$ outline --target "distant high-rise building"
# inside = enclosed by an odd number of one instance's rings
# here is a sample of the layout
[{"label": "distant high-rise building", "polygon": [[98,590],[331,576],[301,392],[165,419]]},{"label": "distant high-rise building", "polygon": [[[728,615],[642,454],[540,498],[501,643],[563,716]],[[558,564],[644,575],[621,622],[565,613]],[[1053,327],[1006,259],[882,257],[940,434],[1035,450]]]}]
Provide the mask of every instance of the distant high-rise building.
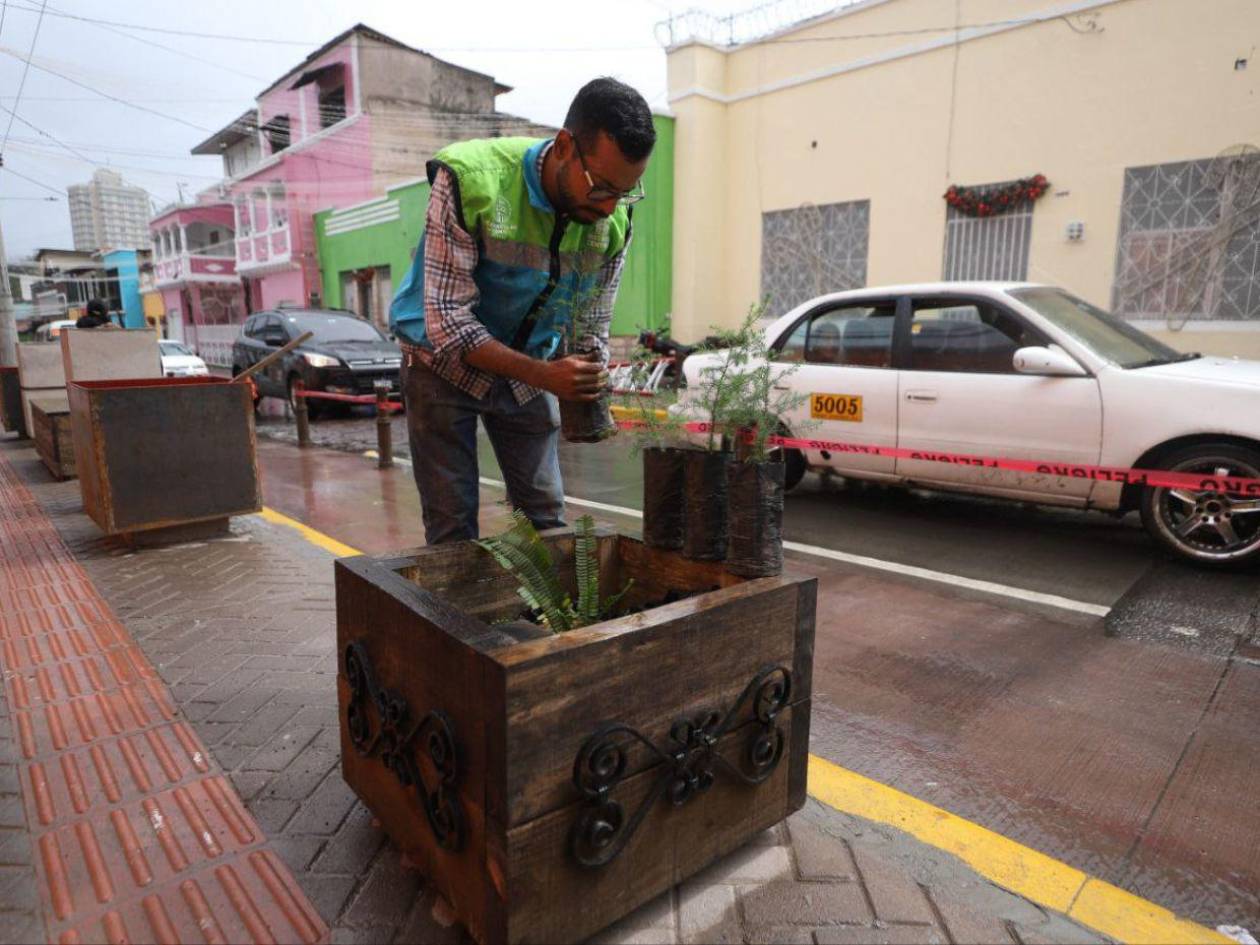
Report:
[{"label": "distant high-rise building", "polygon": [[149,195],[143,188],[125,183],[118,173],[100,168],[88,184],[71,185],[68,189],[69,205],[75,250],[92,252],[107,249],[123,249],[146,248],[150,245],[148,222],[150,215]]}]

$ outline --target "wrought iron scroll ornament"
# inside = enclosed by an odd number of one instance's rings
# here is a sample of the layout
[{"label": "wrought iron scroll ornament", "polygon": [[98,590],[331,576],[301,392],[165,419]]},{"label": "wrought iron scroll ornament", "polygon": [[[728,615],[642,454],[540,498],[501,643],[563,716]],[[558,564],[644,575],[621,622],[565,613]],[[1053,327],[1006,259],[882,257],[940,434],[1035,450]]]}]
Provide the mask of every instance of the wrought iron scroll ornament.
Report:
[{"label": "wrought iron scroll ornament", "polygon": [[[367,757],[376,754],[404,787],[414,787],[422,802],[430,825],[440,847],[454,852],[462,848],[465,835],[464,817],[458,801],[457,789],[460,773],[459,755],[452,725],[445,713],[434,709],[418,719],[413,719],[411,709],[400,693],[379,685],[366,649],[361,640],[347,645],[345,656],[346,674],[350,690],[347,720],[351,741],[360,754]],[[420,750],[425,752],[437,777],[436,784],[430,788],[417,754]],[[374,707],[377,724],[374,729],[372,714],[368,710],[369,703]]]},{"label": "wrought iron scroll ornament", "polygon": [[[711,788],[719,771],[747,785],[761,784],[771,776],[783,755],[784,734],[776,719],[790,701],[791,673],[783,666],[767,666],[758,672],[723,718],[717,711],[706,712],[693,719],[678,719],[670,728],[668,744],[662,748],[631,726],[618,723],[603,724],[587,739],[575,758],[572,783],[587,800],[569,833],[569,851],[578,864],[588,867],[604,867],[621,853],[658,800],[666,795],[673,806],[681,806]],[[628,763],[627,750],[637,742],[662,762],[660,776],[629,819],[621,803],[611,797],[611,792],[624,778]],[[737,766],[718,753],[719,741],[739,724],[749,701],[756,724],[752,725]]]}]

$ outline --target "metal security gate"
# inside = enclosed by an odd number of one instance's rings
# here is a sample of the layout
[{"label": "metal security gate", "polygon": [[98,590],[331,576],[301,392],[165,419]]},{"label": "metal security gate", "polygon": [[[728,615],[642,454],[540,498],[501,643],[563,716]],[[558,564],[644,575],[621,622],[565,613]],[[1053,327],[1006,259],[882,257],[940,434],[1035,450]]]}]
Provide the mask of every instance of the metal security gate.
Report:
[{"label": "metal security gate", "polygon": [[1130,319],[1161,319],[1175,329],[1190,320],[1246,321],[1260,319],[1260,153],[1248,146],[1237,146],[1214,158],[1125,169],[1125,176],[1112,303],[1114,311]]},{"label": "metal security gate", "polygon": [[943,274],[945,281],[978,280],[1021,281],[1027,278],[1032,221],[1032,204],[1024,204],[1019,207],[998,215],[986,217],[971,217],[950,206],[947,213]]},{"label": "metal security gate", "polygon": [[861,287],[866,283],[870,211],[869,200],[803,206],[787,210],[765,212],[762,216],[761,293],[768,303],[768,315],[778,316],[818,295]]}]

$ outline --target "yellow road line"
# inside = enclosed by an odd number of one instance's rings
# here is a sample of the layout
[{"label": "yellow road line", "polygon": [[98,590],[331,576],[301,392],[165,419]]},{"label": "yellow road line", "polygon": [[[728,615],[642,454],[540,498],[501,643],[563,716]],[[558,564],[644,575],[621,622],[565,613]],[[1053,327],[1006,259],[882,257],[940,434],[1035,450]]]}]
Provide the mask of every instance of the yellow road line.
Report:
[{"label": "yellow road line", "polygon": [[1172,912],[981,826],[811,754],[809,764],[809,793],[821,802],[836,809],[897,828],[934,847],[953,854],[989,880],[1044,907],[1051,908],[1111,938],[1136,945],[1163,943],[1233,943],[1232,939],[1203,926],[1177,917]]},{"label": "yellow road line", "polygon": [[[991,882],[1119,941],[1140,945],[1179,943],[1236,945],[1233,940],[1204,926],[1180,918],[1168,910],[979,825],[814,755],[809,755],[809,794],[832,808],[896,828],[933,847],[955,855]],[[295,529],[311,543],[339,557],[360,555],[358,550],[267,507],[260,513],[263,520]]]},{"label": "yellow road line", "polygon": [[261,518],[271,523],[286,526],[299,532],[306,540],[338,557],[344,557],[362,555],[361,551],[338,541],[298,521],[269,508],[264,508],[260,514]]},{"label": "yellow road line", "polygon": [[[632,420],[637,419],[645,413],[650,408],[637,408],[620,405],[611,405],[610,411],[614,419],[619,420]],[[658,419],[666,419],[668,415],[666,410],[662,409],[655,409],[654,412]]]}]

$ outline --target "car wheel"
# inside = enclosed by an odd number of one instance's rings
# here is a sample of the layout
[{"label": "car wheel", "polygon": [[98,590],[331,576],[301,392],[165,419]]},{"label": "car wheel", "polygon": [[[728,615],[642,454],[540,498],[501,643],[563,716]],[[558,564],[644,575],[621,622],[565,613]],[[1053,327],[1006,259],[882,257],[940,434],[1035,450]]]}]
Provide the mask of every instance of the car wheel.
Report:
[{"label": "car wheel", "polygon": [[[807,470],[807,464],[804,454],[799,450],[785,447],[782,451],[785,468],[784,492],[790,491],[801,482]],[[791,432],[785,425],[779,424],[775,434],[784,437],[791,437]]]},{"label": "car wheel", "polygon": [[784,491],[789,491],[796,487],[802,480],[807,470],[807,465],[803,453],[795,449],[784,449],[784,456],[785,472]]},{"label": "car wheel", "polygon": [[[1260,561],[1260,497],[1229,496],[1217,492],[1148,487],[1143,490],[1140,509],[1143,524],[1154,539],[1179,556],[1204,566],[1229,567]],[[1171,471],[1226,477],[1260,478],[1260,450],[1228,443],[1210,442],[1184,448],[1163,459],[1158,466]]]}]

